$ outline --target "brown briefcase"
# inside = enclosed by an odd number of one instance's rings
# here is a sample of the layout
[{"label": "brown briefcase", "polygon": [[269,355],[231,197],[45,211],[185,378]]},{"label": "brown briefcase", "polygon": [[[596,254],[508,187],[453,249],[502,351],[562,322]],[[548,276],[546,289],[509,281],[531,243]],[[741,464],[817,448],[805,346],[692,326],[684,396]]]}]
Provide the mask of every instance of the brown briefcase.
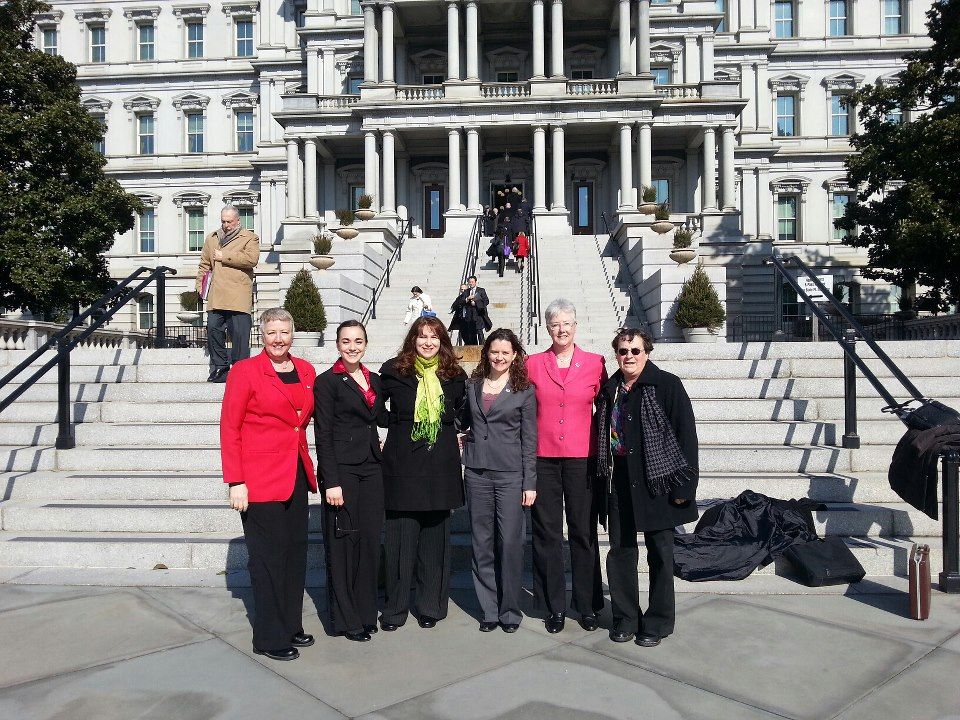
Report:
[{"label": "brown briefcase", "polygon": [[928,545],[915,545],[911,549],[909,561],[909,611],[912,618],[918,620],[924,620],[929,619],[931,598],[930,549]]}]

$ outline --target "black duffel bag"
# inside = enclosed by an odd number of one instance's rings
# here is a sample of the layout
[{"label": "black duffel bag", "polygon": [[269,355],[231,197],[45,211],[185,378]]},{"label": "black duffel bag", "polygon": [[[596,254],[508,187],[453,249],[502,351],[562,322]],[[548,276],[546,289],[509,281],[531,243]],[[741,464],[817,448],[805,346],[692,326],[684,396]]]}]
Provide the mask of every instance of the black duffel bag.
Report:
[{"label": "black duffel bag", "polygon": [[865,570],[841,538],[837,536],[828,536],[827,538],[792,544],[783,554],[793,565],[803,584],[813,587],[859,582],[866,575]]}]

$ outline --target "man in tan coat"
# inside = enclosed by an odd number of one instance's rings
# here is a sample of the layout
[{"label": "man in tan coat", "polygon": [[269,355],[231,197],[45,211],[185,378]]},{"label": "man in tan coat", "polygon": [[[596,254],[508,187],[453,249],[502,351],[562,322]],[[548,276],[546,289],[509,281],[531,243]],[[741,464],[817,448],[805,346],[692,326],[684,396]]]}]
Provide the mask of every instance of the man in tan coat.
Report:
[{"label": "man in tan coat", "polygon": [[[202,252],[196,282],[197,290],[201,292],[202,281],[205,273],[212,270],[212,279],[206,299],[207,315],[208,349],[210,360],[209,382],[224,382],[231,365],[250,356],[250,336],[252,325],[252,288],[255,268],[259,259],[259,240],[256,234],[241,227],[239,213],[235,207],[228,205],[220,212],[221,227],[206,238]],[[228,358],[226,343],[226,332],[230,334],[232,349]]]}]

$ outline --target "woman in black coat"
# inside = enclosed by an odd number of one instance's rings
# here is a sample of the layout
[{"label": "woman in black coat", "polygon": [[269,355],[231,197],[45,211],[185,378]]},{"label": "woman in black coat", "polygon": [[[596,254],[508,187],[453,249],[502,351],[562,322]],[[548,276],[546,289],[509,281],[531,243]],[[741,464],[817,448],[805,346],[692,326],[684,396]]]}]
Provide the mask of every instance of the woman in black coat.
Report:
[{"label": "woman in black coat", "polygon": [[464,504],[462,472],[455,422],[465,402],[465,374],[459,365],[444,325],[436,317],[421,317],[412,324],[398,356],[386,362],[381,369],[383,400],[389,403],[389,410],[381,419],[388,429],[383,452],[383,467],[386,511],[385,553],[386,557],[386,599],[380,620],[383,630],[392,631],[405,623],[409,610],[411,585],[415,586],[417,623],[424,628],[431,628],[447,614],[450,572],[450,512]]},{"label": "woman in black coat", "polygon": [[[698,478],[698,444],[693,407],[679,378],[660,369],[647,359],[653,348],[652,338],[643,330],[621,329],[612,342],[620,368],[602,388],[598,401],[598,474],[607,485],[606,504],[600,513],[602,519],[609,515],[609,551],[606,562],[613,617],[610,640],[627,643],[636,636],[638,645],[651,647],[673,632],[675,616],[673,561],[674,527],[698,519],[695,497]],[[649,606],[645,614],[639,608],[637,532],[644,532],[649,568]]]},{"label": "woman in black coat", "polygon": [[318,376],[314,386],[315,404],[315,434],[319,473],[324,491],[323,526],[327,564],[329,607],[333,631],[353,641],[369,641],[377,628],[377,577],[380,541],[384,520],[383,482],[380,444],[377,426],[383,407],[380,378],[361,363],[367,344],[365,327],[356,320],[347,320],[337,328],[337,348],[341,357],[330,369]]}]

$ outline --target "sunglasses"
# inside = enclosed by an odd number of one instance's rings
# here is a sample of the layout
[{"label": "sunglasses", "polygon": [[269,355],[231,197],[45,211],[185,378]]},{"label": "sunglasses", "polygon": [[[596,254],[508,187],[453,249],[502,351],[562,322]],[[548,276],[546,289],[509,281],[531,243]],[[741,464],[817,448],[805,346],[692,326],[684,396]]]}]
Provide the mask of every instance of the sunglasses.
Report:
[{"label": "sunglasses", "polygon": [[632,347],[634,348],[618,348],[617,352],[619,356],[626,356],[628,353],[634,355],[632,356],[637,356],[643,353],[645,351],[641,348]]}]

